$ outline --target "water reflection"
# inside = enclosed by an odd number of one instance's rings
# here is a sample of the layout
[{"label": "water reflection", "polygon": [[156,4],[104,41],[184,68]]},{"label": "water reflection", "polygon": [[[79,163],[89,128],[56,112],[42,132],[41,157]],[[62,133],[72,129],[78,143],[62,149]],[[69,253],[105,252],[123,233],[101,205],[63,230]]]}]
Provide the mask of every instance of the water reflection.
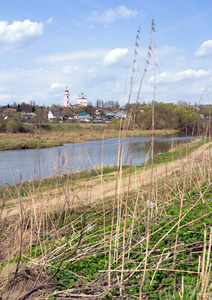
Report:
[{"label": "water reflection", "polygon": [[[0,151],[0,159],[1,163],[0,176],[0,185],[3,185],[6,181],[9,185],[24,180],[45,178],[58,175],[62,173],[78,171],[96,166],[118,164],[120,149],[120,143],[119,139],[110,139],[102,141],[93,141],[77,144],[68,144],[60,147],[52,148],[24,150],[18,150]],[[151,152],[151,137],[135,137],[133,141],[132,158],[132,165],[140,165],[150,158]],[[173,141],[171,137],[157,137],[155,140],[154,154],[165,152],[169,150]],[[130,164],[130,144],[131,138],[125,138],[123,145],[123,155],[122,164]],[[175,137],[174,142],[183,140],[183,137]]]}]

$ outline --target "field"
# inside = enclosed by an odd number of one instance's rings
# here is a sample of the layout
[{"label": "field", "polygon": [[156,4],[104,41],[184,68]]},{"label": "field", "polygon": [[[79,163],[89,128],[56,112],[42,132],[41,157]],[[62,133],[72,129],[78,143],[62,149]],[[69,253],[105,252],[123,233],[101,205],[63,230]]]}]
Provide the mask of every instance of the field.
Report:
[{"label": "field", "polygon": [[[64,144],[71,143],[80,143],[88,141],[96,140],[100,140],[110,138],[115,138],[119,137],[119,132],[120,126],[116,124],[91,124],[93,123],[85,124],[75,124],[73,123],[67,124],[47,124],[38,129],[33,125],[28,124],[27,127],[28,133],[0,133],[0,150],[27,149],[45,148],[47,147],[60,146]],[[134,136],[151,136],[151,131],[146,130],[142,130],[136,129],[134,132]],[[176,130],[156,130],[155,135],[159,136],[163,135],[170,134],[177,132]],[[127,136],[132,136],[132,130],[128,130]]]},{"label": "field", "polygon": [[157,155],[141,167],[115,166],[101,168],[36,182],[25,183],[1,188],[1,243],[0,247],[1,269],[1,287],[2,299],[68,299],[210,299],[212,287],[211,277],[212,211],[211,162],[211,143],[207,138],[180,146],[167,153]]}]

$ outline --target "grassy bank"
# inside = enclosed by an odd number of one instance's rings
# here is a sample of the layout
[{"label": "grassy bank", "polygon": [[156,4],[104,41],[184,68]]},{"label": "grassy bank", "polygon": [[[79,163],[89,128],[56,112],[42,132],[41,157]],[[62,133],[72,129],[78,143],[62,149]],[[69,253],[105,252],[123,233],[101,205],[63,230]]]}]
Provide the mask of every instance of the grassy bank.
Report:
[{"label": "grassy bank", "polygon": [[[27,133],[0,133],[0,150],[28,149],[45,148],[49,147],[60,146],[69,143],[79,143],[89,141],[99,140],[111,138],[119,138],[119,126],[112,124],[91,124],[93,123],[85,124],[75,124],[73,123],[67,124],[47,124],[38,129],[33,125],[27,124]],[[161,136],[178,132],[175,130],[158,130],[154,132],[156,136]],[[133,136],[151,136],[151,131],[146,130],[142,131],[138,129],[136,129]],[[129,130],[127,132],[127,136],[131,136],[133,131]]]},{"label": "grassy bank", "polygon": [[[17,205],[17,195],[20,194],[19,196],[28,198],[29,193],[33,190],[37,194],[41,189],[43,193],[44,192],[52,191],[52,195],[56,189],[58,194],[64,193],[62,188],[68,183],[72,186],[72,190],[82,186],[85,182],[93,180],[96,185],[101,184],[101,182],[106,182],[115,180],[118,173],[119,169],[117,165],[111,165],[109,166],[104,166],[101,168],[97,166],[93,169],[87,169],[82,171],[69,173],[70,174],[61,174],[54,177],[46,178],[46,179],[24,182],[12,185],[0,186],[0,198],[5,200],[5,206],[9,207],[13,207]],[[209,138],[199,139],[201,140],[180,143],[174,148],[167,152],[156,154],[153,159],[155,165],[158,165],[175,161],[181,158],[185,157],[193,152],[203,145],[209,143]],[[139,166],[131,166],[131,173],[132,174],[138,171],[146,170],[151,168],[152,158],[151,158],[143,164]],[[130,166],[124,164],[121,168],[121,174],[123,178],[129,175]]]},{"label": "grassy bank", "polygon": [[[25,183],[11,187],[6,191],[6,187],[2,188],[1,215],[9,198],[17,197],[20,214],[11,218],[1,217],[0,257],[2,274],[0,290],[4,300],[10,292],[10,299],[25,299],[31,294],[30,299],[37,299],[43,294],[43,299],[88,298],[94,299],[210,299],[212,287],[211,277],[212,205],[211,157],[208,153],[190,161],[186,167],[185,160],[176,173],[173,168],[171,176],[165,173],[169,162],[185,156],[195,150],[208,140],[204,140],[189,144],[185,144],[169,152],[154,156],[155,166],[165,162],[164,174],[151,184],[145,185],[141,179],[140,187],[135,190],[130,189],[125,193],[118,187],[122,177],[129,173],[129,167],[124,167],[117,175],[117,167],[109,167],[101,169],[91,170],[38,182]],[[95,179],[99,179],[99,201],[93,203],[79,197],[75,189],[76,185],[83,190],[85,183]],[[117,186],[112,197],[105,197],[101,192],[102,180],[117,180]],[[58,200],[52,207],[47,205],[52,196]],[[142,180],[143,171],[136,168],[131,171],[135,174],[139,171]],[[26,210],[26,199],[32,204],[30,209]],[[152,164],[148,163],[141,168],[150,168]],[[42,205],[36,206],[37,200]],[[56,193],[59,187],[60,193]]]}]

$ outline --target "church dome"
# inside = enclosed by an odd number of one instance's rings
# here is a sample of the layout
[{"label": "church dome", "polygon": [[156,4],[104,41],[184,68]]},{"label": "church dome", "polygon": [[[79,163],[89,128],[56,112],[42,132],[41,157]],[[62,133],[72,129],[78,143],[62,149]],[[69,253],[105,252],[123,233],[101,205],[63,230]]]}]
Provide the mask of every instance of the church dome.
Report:
[{"label": "church dome", "polygon": [[64,93],[69,93],[68,87],[66,85],[66,89]]}]

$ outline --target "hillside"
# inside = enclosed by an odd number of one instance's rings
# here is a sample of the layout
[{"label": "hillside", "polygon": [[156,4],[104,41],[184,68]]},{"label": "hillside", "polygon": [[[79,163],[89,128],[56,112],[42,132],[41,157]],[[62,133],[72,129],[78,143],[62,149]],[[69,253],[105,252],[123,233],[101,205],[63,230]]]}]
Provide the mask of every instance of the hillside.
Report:
[{"label": "hillside", "polygon": [[[182,299],[205,299],[209,299],[211,291],[210,264],[212,234],[210,230],[212,209],[211,168],[211,143],[201,144],[185,145],[166,154],[155,156],[153,170],[149,161],[145,166],[129,170],[129,166],[117,171],[113,168],[105,170],[101,169],[87,172],[70,177],[69,176],[55,180],[31,184],[31,190],[25,185],[17,185],[15,193],[4,190],[4,203],[2,203],[1,232],[1,258],[3,262],[2,295],[3,299],[8,295],[7,274],[11,283],[10,299],[12,294],[19,299],[66,299],[130,299]],[[20,195],[16,199],[13,195]]]}]

